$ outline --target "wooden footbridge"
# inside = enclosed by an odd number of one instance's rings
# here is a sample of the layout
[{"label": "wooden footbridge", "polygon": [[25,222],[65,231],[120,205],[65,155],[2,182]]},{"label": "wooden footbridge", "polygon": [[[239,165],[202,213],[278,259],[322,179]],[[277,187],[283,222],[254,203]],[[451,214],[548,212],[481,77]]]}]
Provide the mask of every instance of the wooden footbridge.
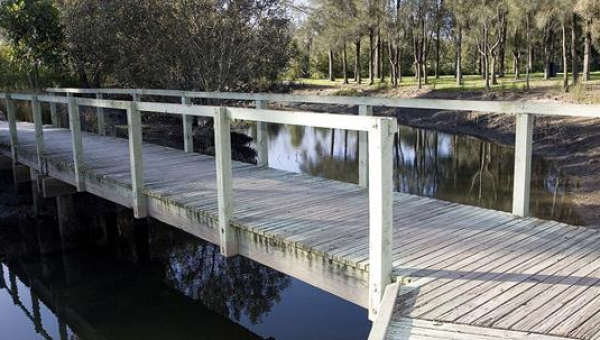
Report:
[{"label": "wooden footbridge", "polygon": [[[137,218],[149,216],[219,245],[225,256],[243,255],[367,308],[374,323],[371,339],[600,339],[600,233],[596,230],[528,217],[532,136],[534,115],[553,115],[599,117],[600,107],[549,103],[422,100],[191,92],[152,90],[115,90],[49,89],[47,94],[0,94],[6,100],[8,121],[0,121],[0,152],[9,158],[17,181],[30,167],[47,196],[69,193],[57,180],[73,186],[71,190],[85,191],[133,209]],[[512,214],[393,192],[392,143],[397,127],[394,119],[371,116],[374,106],[432,109],[482,111],[516,115],[517,122],[515,182]],[[360,185],[356,185],[271,169],[267,165],[266,124],[289,124],[360,131],[359,161]],[[142,115],[151,112],[183,116],[184,151],[142,142]],[[235,119],[257,122],[258,166],[231,161],[230,122]],[[341,104],[359,106],[359,116],[268,110],[267,102],[295,102]],[[192,117],[213,117],[215,130],[215,157],[193,153]],[[128,118],[128,140],[104,136],[106,108],[125,110]],[[82,132],[79,107],[96,107],[97,132]],[[198,105],[199,98],[256,102],[255,108]],[[14,101],[31,102],[33,122],[17,122]],[[58,105],[68,106],[69,129],[59,127]],[[42,106],[50,106],[52,125],[43,125]],[[166,103],[165,97],[181,97],[181,103]],[[127,100],[114,100],[114,96],[132,96]]]}]

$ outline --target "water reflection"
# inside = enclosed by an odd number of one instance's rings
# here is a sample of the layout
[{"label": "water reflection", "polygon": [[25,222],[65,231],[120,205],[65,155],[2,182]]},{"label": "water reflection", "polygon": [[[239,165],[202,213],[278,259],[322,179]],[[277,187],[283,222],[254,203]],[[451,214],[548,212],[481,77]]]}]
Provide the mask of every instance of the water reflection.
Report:
[{"label": "water reflection", "polygon": [[48,243],[61,245],[58,223],[65,218],[57,218],[54,200],[42,200],[34,210],[35,186],[25,185],[15,190],[7,174],[0,173],[0,324],[3,339],[234,339],[365,339],[370,328],[365,310],[314,288],[276,271],[241,257],[222,258],[217,247],[156,221],[134,221],[131,212],[87,194],[77,194],[74,200],[75,221],[85,228],[86,236],[77,249],[66,252],[56,247],[50,250]]},{"label": "water reflection", "polygon": [[[514,148],[464,135],[455,135],[429,130],[400,126],[394,147],[394,183],[396,191],[437,198],[444,200],[511,212],[514,163]],[[352,183],[358,183],[358,132],[305,127],[269,125],[269,164],[275,168],[314,175]],[[573,224],[582,224],[571,205],[570,184],[550,162],[540,157],[533,157],[531,213],[537,217],[562,221]],[[254,136],[256,131],[251,129],[248,133]]]}]

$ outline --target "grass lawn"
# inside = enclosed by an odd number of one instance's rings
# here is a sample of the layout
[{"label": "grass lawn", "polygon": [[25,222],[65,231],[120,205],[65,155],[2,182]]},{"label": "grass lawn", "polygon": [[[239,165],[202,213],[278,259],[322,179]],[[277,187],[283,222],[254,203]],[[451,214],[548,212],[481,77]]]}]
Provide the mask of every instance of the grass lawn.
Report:
[{"label": "grass lawn", "polygon": [[[327,79],[312,79],[306,78],[298,80],[297,83],[319,88],[332,90],[331,95],[362,95],[376,93],[395,95],[417,91],[417,84],[414,76],[405,76],[397,88],[393,88],[389,82],[389,78],[384,82],[377,81],[374,85],[368,85],[368,79],[363,79],[362,85],[357,84],[351,80],[350,84],[344,85],[342,79],[332,82]],[[438,80],[431,76],[428,80],[428,84],[424,84],[420,92],[485,92],[485,82],[480,75],[470,75],[464,76],[464,84],[457,85],[453,76],[441,76]],[[577,102],[600,102],[600,72],[592,72],[592,80],[570,88],[567,99]],[[562,73],[547,81],[543,79],[543,73],[535,73],[530,76],[530,92],[537,93],[563,93],[562,84]],[[526,81],[524,74],[516,81],[511,73],[503,78],[497,78],[498,85],[491,85],[491,92],[502,94],[518,93],[525,92]]]}]

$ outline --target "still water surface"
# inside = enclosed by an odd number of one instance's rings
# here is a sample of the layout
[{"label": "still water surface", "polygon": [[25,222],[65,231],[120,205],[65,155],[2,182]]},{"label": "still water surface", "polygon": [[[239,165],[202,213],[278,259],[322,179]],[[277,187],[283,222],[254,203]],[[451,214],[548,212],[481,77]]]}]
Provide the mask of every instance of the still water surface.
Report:
[{"label": "still water surface", "polygon": [[[514,158],[514,147],[489,142],[466,135],[456,135],[400,125],[399,135],[394,146],[394,181],[395,191],[437,198],[443,200],[480,206],[497,210],[512,211],[512,201]],[[269,165],[284,170],[309,174],[352,183],[358,183],[358,132],[294,126],[269,125]],[[573,212],[570,193],[572,186],[551,162],[539,157],[534,157],[532,171],[531,213],[537,217],[561,221],[573,224],[581,224],[580,218]],[[255,129],[248,129],[247,134],[255,137]]]},{"label": "still water surface", "polygon": [[222,258],[217,247],[156,221],[134,225],[131,213],[87,194],[77,194],[75,201],[76,218],[90,230],[83,249],[40,256],[38,235],[44,234],[45,242],[52,238],[51,231],[58,235],[57,215],[51,201],[42,206],[42,218],[34,218],[29,185],[21,187],[18,194],[13,190],[7,174],[3,172],[0,187],[0,328],[0,339],[56,339],[347,339],[366,339],[371,326],[365,310],[281,273],[244,258]]}]

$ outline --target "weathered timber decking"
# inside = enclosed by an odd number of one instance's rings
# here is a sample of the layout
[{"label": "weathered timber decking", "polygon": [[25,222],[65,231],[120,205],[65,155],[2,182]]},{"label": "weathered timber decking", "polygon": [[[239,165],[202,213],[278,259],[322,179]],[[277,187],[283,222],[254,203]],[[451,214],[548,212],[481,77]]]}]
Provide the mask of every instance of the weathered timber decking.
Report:
[{"label": "weathered timber decking", "polygon": [[[397,193],[394,197],[394,268],[403,283],[387,336],[391,339],[495,339],[489,335],[475,335],[479,330],[502,329],[515,331],[529,339],[528,332],[577,339],[599,339],[600,330],[600,233],[595,230],[531,218],[519,219],[507,213]],[[368,192],[356,185],[233,162],[234,218],[232,222],[238,229],[241,254],[305,281],[360,305],[367,306],[368,240]],[[220,243],[216,227],[217,209],[215,163],[212,157],[144,143],[145,191],[149,198],[149,215],[211,242]],[[126,206],[131,206],[131,183],[127,140],[83,133],[85,183],[87,191]],[[73,184],[74,180],[70,130],[45,127],[44,132],[45,142],[44,169],[51,176]],[[37,164],[36,146],[32,124],[18,123],[20,162],[35,168]],[[423,336],[415,325],[427,325],[426,320],[433,320],[435,325],[470,325],[468,337],[443,336]],[[0,121],[0,153],[10,156],[8,124]]]}]

